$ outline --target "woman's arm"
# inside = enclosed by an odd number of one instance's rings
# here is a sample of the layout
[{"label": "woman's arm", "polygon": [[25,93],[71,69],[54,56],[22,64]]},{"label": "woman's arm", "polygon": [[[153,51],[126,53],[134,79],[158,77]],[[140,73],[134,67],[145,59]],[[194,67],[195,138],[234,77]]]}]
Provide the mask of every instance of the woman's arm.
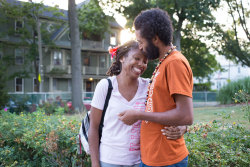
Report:
[{"label": "woman's arm", "polygon": [[90,152],[91,157],[91,161],[92,167],[100,167],[100,163],[99,146],[99,127],[101,119],[102,114],[102,110],[100,110],[94,107],[91,107],[90,120],[90,127],[88,137]]}]

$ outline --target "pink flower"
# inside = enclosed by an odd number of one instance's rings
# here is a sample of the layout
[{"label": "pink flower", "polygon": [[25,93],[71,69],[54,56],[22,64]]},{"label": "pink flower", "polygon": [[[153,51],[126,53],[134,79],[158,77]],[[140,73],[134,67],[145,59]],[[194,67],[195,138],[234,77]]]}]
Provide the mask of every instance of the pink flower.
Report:
[{"label": "pink flower", "polygon": [[7,112],[9,110],[6,108],[4,108],[4,111]]}]

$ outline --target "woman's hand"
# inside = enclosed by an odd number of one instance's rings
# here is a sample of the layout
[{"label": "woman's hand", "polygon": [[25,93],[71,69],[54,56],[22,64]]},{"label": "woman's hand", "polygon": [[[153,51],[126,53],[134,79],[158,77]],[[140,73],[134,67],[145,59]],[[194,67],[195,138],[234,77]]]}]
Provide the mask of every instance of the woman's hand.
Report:
[{"label": "woman's hand", "polygon": [[187,131],[187,126],[170,126],[168,127],[163,127],[165,128],[161,130],[162,134],[166,136],[168,140],[169,139],[175,140],[181,138]]}]

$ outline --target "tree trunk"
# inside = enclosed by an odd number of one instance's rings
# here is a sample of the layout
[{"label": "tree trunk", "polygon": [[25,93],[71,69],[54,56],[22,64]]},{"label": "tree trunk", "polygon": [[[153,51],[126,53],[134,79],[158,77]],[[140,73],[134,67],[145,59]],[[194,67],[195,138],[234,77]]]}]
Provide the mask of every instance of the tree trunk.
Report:
[{"label": "tree trunk", "polygon": [[82,69],[81,60],[81,43],[79,33],[79,26],[78,22],[76,9],[75,0],[68,0],[68,16],[70,28],[71,46],[71,61],[72,81],[72,104],[75,110],[80,111],[84,110],[83,109],[82,92],[82,85],[83,79],[82,81],[81,67]]},{"label": "tree trunk", "polygon": [[[41,37],[40,24],[39,16],[38,15],[36,22],[37,20],[37,30],[38,42],[38,46],[39,62],[38,73],[40,74],[41,80],[39,86],[39,92],[43,92],[43,64],[42,49],[42,41]],[[38,81],[38,76],[37,75],[37,79]],[[40,82],[36,82],[38,83]]]},{"label": "tree trunk", "polygon": [[176,46],[177,50],[181,51],[181,31],[179,30],[177,30],[174,35],[174,45]]}]

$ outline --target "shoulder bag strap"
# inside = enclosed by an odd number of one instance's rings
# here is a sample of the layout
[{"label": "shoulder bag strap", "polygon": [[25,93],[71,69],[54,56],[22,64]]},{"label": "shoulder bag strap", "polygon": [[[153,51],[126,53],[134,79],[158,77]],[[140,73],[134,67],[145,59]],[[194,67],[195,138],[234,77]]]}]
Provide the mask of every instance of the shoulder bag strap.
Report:
[{"label": "shoulder bag strap", "polygon": [[103,109],[101,121],[99,127],[99,139],[101,139],[103,126],[105,125],[103,125],[104,121],[104,118],[108,104],[110,99],[111,93],[113,89],[113,87],[110,79],[108,77],[107,79],[109,84],[108,89],[107,95],[105,101],[104,107]]}]

